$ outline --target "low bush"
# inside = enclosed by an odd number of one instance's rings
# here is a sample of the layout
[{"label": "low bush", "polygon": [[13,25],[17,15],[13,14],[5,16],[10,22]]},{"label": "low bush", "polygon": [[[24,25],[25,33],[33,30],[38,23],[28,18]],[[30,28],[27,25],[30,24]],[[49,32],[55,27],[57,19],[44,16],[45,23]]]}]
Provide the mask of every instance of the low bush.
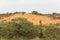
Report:
[{"label": "low bush", "polygon": [[34,24],[30,22],[23,18],[19,18],[17,19],[13,19],[13,21],[5,24],[6,25],[1,26],[0,29],[0,37],[9,38],[7,39],[12,38],[14,37],[18,39],[22,37],[29,38],[33,38],[37,36],[38,35],[38,31],[35,26],[36,25],[32,25]]},{"label": "low bush", "polygon": [[45,31],[43,33],[44,38],[40,38],[43,40],[60,40],[60,28],[57,28],[57,25],[56,27],[54,26],[47,26]]}]

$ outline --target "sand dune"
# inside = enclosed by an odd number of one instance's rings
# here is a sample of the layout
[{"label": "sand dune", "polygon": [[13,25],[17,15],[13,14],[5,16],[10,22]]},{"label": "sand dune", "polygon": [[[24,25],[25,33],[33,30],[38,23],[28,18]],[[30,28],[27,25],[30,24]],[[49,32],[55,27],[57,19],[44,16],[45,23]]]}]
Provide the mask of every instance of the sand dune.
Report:
[{"label": "sand dune", "polygon": [[26,14],[28,13],[24,14],[20,13],[16,13],[13,15],[11,15],[7,17],[5,17],[2,19],[0,19],[0,21],[7,21],[7,22],[12,20],[10,19],[21,18],[25,18],[29,21],[36,25],[39,25],[39,21],[42,21],[42,24],[53,24],[60,23],[60,20],[59,19],[55,19],[57,20],[51,18],[47,16],[38,15],[32,14]]}]

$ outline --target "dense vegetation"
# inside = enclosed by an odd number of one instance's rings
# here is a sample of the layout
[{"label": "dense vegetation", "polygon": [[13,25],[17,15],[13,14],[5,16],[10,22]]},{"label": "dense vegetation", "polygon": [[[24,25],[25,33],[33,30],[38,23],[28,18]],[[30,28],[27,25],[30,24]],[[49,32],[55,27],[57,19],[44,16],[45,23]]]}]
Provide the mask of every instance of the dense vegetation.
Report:
[{"label": "dense vegetation", "polygon": [[4,38],[8,38],[6,40],[10,39],[11,40],[11,38],[15,38],[17,40],[23,40],[20,38],[27,38],[25,39],[24,40],[33,38],[37,36],[38,35],[38,31],[34,25],[32,25],[34,24],[30,22],[23,18],[19,18],[17,19],[12,19],[12,22],[6,23],[1,23],[0,26],[0,36],[1,40],[4,40]]},{"label": "dense vegetation", "polygon": [[42,25],[42,22],[40,20],[40,25],[35,25],[27,20],[28,19],[23,18],[20,18],[16,19],[12,19],[12,22],[0,22],[0,39],[3,40],[31,40],[37,37],[41,39],[39,40],[60,40],[60,25],[59,24],[51,25]]}]

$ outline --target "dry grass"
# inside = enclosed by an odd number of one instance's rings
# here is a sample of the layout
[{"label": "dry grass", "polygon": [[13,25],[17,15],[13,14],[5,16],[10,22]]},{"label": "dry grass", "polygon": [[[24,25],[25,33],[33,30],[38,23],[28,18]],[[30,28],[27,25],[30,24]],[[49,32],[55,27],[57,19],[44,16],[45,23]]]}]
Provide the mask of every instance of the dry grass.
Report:
[{"label": "dry grass", "polygon": [[18,13],[14,13],[16,14],[13,14],[7,17],[5,17],[2,19],[0,19],[0,21],[8,21],[6,22],[13,20],[11,19],[20,18],[27,18],[28,22],[29,21],[34,23],[32,24],[39,25],[39,21],[41,20],[43,25],[44,24],[53,24],[60,23],[60,20],[58,19],[53,19],[50,17],[41,15],[29,14],[25,13],[27,14]]}]

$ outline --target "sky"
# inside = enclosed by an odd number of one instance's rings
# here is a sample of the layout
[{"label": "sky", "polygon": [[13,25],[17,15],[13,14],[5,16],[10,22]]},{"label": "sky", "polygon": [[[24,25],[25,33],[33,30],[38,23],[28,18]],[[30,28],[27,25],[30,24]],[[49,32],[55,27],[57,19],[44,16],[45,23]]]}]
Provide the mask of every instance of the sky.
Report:
[{"label": "sky", "polygon": [[60,12],[60,0],[0,0],[0,13],[13,12],[19,11],[18,12],[22,11],[29,12],[33,11],[37,11],[41,13],[49,13],[56,12]]}]

